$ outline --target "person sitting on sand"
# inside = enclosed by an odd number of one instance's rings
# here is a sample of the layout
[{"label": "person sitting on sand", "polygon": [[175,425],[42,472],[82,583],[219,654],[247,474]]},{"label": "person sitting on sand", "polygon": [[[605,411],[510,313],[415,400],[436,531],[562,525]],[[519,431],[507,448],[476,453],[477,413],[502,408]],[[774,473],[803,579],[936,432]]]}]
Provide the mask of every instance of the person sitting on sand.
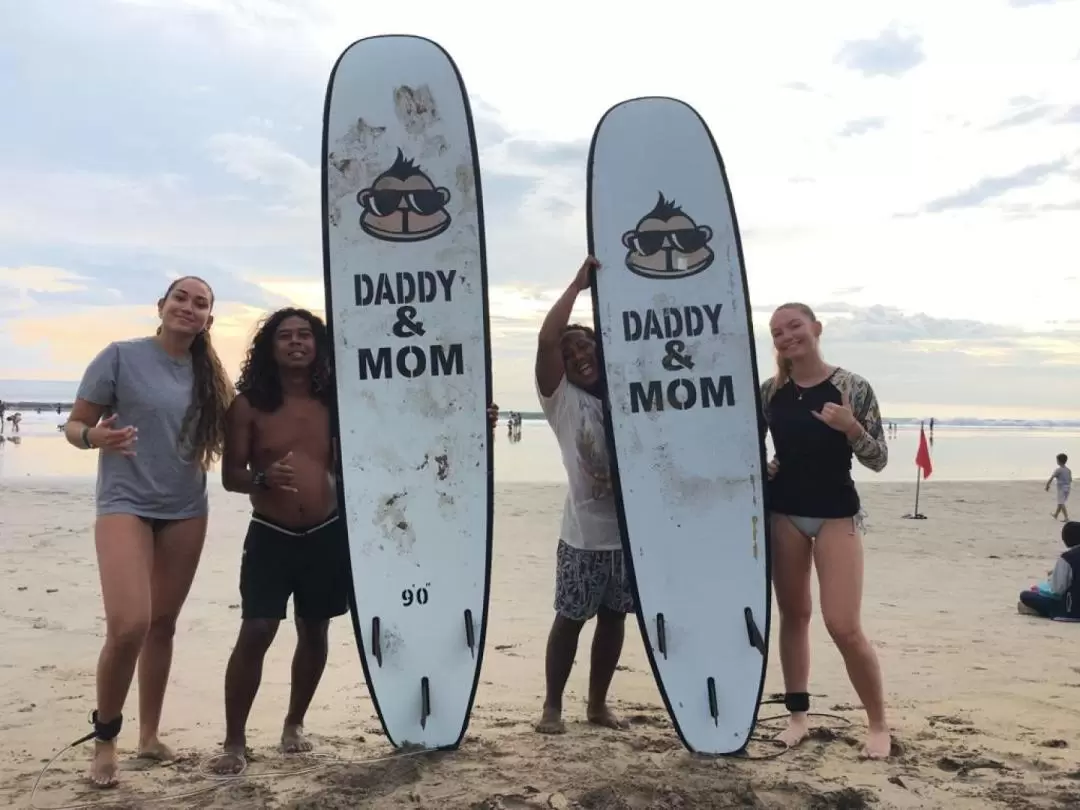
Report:
[{"label": "person sitting on sand", "polygon": [[792,747],[808,734],[811,594],[811,567],[817,567],[823,620],[845,661],[849,677],[866,710],[870,729],[863,755],[883,759],[891,753],[891,737],[885,715],[882,678],[876,653],[861,629],[860,610],[863,581],[863,552],[859,526],[860,500],[851,477],[852,456],[869,469],[880,472],[887,464],[888,454],[878,403],[868,382],[847,370],[825,364],[818,349],[822,326],[808,306],[792,302],[777,308],[769,321],[778,364],[777,374],[762,385],[763,429],[772,433],[776,456],[769,464],[765,504],[770,513],[773,581],[780,614],[780,657],[784,676],[789,725],[777,738]]},{"label": "person sitting on sand", "polygon": [[587,257],[573,281],[546,316],[539,334],[535,373],[541,408],[557,439],[570,485],[564,507],[556,558],[555,617],[546,646],[546,695],[537,732],[563,734],[562,697],[576,654],[580,632],[587,621],[596,617],[586,717],[592,723],[618,729],[626,726],[607,706],[607,695],[623,646],[626,614],[635,608],[623,556],[604,434],[602,402],[603,390],[593,328],[568,323],[578,293],[590,287],[590,272],[600,267],[594,257]]},{"label": "person sitting on sand", "polygon": [[106,620],[106,638],[97,664],[97,707],[92,716],[96,741],[89,777],[95,786],[110,787],[117,783],[117,737],[122,727],[122,711],[138,663],[139,687],[139,757],[158,760],[172,760],[173,754],[159,739],[159,726],[172,657],[176,622],[193,580],[205,540],[208,513],[207,470],[224,449],[224,416],[234,391],[209,338],[214,294],[207,282],[190,276],[174,280],[157,304],[161,323],[156,336],[111,343],[95,357],[85,372],[64,430],[67,441],[80,449],[100,449],[97,483],[95,541]]},{"label": "person sitting on sand", "polygon": [[1066,454],[1062,453],[1055,456],[1058,466],[1051,475],[1045,486],[1046,491],[1049,491],[1050,486],[1056,479],[1057,485],[1057,506],[1051,517],[1056,518],[1061,515],[1065,523],[1070,522],[1066,505],[1071,489],[1072,474],[1070,469],[1066,466],[1068,459]]},{"label": "person sitting on sand", "polygon": [[1061,536],[1067,550],[1059,556],[1048,576],[1048,580],[1020,593],[1018,607],[1018,612],[1052,619],[1061,618],[1080,621],[1080,522],[1068,522],[1063,525]]}]

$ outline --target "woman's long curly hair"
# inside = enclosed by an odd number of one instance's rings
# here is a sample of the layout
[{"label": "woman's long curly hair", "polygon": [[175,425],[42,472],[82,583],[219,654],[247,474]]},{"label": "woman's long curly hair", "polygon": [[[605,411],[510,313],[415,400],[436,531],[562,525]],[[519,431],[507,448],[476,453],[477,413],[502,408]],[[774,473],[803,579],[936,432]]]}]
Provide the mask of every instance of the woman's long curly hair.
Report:
[{"label": "woman's long curly hair", "polygon": [[282,322],[291,317],[297,317],[306,321],[311,327],[315,340],[315,357],[311,370],[311,394],[328,407],[332,404],[333,390],[333,375],[328,331],[323,321],[308,310],[290,307],[279,310],[267,316],[259,325],[243,363],[237,385],[237,391],[245,396],[253,407],[264,412],[273,412],[283,405],[283,393],[278,364],[274,356],[275,335]]},{"label": "woman's long curly hair", "polygon": [[[234,389],[217,353],[212,344],[209,332],[205,330],[195,336],[190,348],[193,374],[193,397],[182,421],[179,442],[181,452],[200,465],[203,470],[208,470],[223,454],[225,435],[225,415],[234,397]],[[193,280],[205,285],[208,291],[212,310],[214,302],[214,292],[205,280],[196,276],[184,276],[172,281],[161,300],[167,299],[177,285],[184,280]]]}]

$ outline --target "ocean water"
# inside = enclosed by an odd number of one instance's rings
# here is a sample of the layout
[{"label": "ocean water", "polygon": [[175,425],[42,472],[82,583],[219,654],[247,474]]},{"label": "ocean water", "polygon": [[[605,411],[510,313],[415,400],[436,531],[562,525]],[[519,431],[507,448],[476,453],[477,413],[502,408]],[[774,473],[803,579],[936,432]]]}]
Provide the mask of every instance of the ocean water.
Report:
[{"label": "ocean water", "polygon": [[[1055,456],[1062,451],[1071,455],[1080,467],[1080,427],[999,427],[943,425],[936,427],[932,455],[934,470],[928,485],[935,481],[967,481],[990,480],[1046,481],[1055,465]],[[96,472],[96,453],[77,450],[66,443],[58,430],[66,414],[57,415],[54,409],[41,412],[24,411],[21,429],[14,443],[10,423],[5,426],[6,441],[0,443],[0,479],[93,477]],[[499,483],[520,482],[562,483],[566,480],[560,453],[550,428],[541,420],[523,419],[520,442],[510,442],[504,422],[497,428],[495,446],[495,478]],[[856,464],[852,473],[856,481],[914,482],[917,473],[914,461],[918,445],[919,427],[901,425],[895,438],[889,439],[890,461],[883,473],[874,473]],[[6,396],[0,390],[0,398],[13,401]]]}]

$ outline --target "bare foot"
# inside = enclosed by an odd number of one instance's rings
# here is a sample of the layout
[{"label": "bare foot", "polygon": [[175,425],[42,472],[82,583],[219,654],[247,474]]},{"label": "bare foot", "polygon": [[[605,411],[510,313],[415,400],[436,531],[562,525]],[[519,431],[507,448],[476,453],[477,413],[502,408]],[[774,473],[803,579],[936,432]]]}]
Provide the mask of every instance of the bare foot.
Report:
[{"label": "bare foot", "polygon": [[807,736],[809,732],[809,722],[806,714],[801,712],[796,713],[792,713],[789,718],[787,728],[773,738],[785,744],[789,748],[793,748],[799,745]]},{"label": "bare foot", "polygon": [[546,734],[562,734],[566,732],[566,728],[561,716],[561,708],[556,708],[545,706],[543,710],[541,718],[534,728],[536,732]]},{"label": "bare foot", "polygon": [[212,760],[210,766],[213,773],[220,775],[238,775],[246,769],[247,763],[247,757],[249,753],[244,742],[243,741],[236,743],[226,742],[223,746],[223,753]]},{"label": "bare foot", "polygon": [[140,744],[137,757],[158,762],[169,762],[175,759],[175,753],[165,744],[154,738],[146,743]]},{"label": "bare foot", "polygon": [[629,727],[629,723],[616,715],[605,704],[595,710],[591,708],[587,709],[587,719],[589,723],[600,726],[613,729],[625,729]]},{"label": "bare foot", "polygon": [[878,729],[871,728],[868,733],[865,746],[863,750],[863,756],[869,759],[880,760],[887,759],[891,754],[891,746],[892,744],[890,730],[887,727]]},{"label": "bare foot", "polygon": [[103,742],[96,739],[94,755],[92,759],[88,778],[93,786],[99,788],[111,788],[117,785],[118,758],[115,741]]},{"label": "bare foot", "polygon": [[312,750],[314,746],[304,735],[302,726],[298,725],[284,725],[281,741],[281,747],[283,752],[287,754],[307,752]]}]

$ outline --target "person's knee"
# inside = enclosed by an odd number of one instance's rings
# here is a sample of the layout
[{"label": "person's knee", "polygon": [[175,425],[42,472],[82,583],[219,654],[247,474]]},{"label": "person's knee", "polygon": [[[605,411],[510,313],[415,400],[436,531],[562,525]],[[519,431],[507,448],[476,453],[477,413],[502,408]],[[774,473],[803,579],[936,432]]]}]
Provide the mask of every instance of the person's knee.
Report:
[{"label": "person's knee", "polygon": [[310,620],[298,618],[296,622],[297,642],[298,646],[306,648],[310,650],[319,651],[328,649],[328,636],[329,620]]},{"label": "person's knee", "polygon": [[151,624],[149,617],[139,614],[132,614],[123,616],[111,617],[107,620],[106,637],[106,643],[113,648],[137,653],[141,648],[148,634]]},{"label": "person's knee", "polygon": [[825,615],[824,620],[827,631],[837,647],[843,650],[857,647],[863,643],[864,638],[860,623],[857,618],[846,616],[841,617]]},{"label": "person's knee", "polygon": [[616,628],[624,626],[627,614],[607,607],[602,605],[598,610],[596,617],[598,625],[606,627]]},{"label": "person's knee", "polygon": [[552,629],[552,634],[560,638],[575,638],[580,635],[581,631],[587,620],[581,619],[570,618],[562,614],[557,613],[553,622]]},{"label": "person's knee", "polygon": [[163,615],[154,617],[150,622],[147,632],[147,636],[148,640],[159,641],[169,641],[173,639],[176,630],[177,616],[173,615]]},{"label": "person's knee", "polygon": [[248,655],[262,655],[267,651],[275,638],[279,622],[275,620],[255,619],[248,619],[243,622],[237,644],[238,648]]},{"label": "person's knee", "polygon": [[808,588],[776,590],[777,604],[782,622],[789,626],[804,625],[809,625],[812,614],[812,598]]}]

